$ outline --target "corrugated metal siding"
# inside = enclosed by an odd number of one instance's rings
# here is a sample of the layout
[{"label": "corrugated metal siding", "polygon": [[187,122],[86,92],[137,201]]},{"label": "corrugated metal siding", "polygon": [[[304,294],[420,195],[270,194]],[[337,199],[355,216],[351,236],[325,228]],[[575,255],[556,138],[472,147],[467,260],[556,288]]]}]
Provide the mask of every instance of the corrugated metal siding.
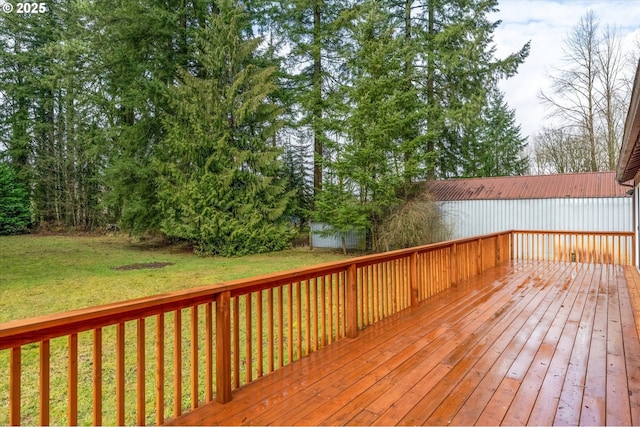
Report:
[{"label": "corrugated metal siding", "polygon": [[445,222],[449,227],[452,234],[451,238],[462,238],[512,229],[586,231],[632,231],[632,197],[624,198],[591,198],[504,200],[477,200],[438,202]]},{"label": "corrugated metal siding", "polygon": [[500,200],[523,199],[564,198],[625,197],[629,188],[618,184],[615,178],[615,172],[596,172],[590,173],[551,175],[523,176],[480,178],[441,180],[432,181],[425,184],[435,200],[442,201],[467,200]]},{"label": "corrugated metal siding", "polygon": [[364,249],[366,242],[366,236],[364,231],[357,232],[353,231],[324,236],[319,233],[330,230],[330,228],[327,224],[321,223],[311,223],[310,227],[311,231],[311,245],[315,248],[334,248],[338,249],[342,248],[342,236],[345,236],[346,249]]}]

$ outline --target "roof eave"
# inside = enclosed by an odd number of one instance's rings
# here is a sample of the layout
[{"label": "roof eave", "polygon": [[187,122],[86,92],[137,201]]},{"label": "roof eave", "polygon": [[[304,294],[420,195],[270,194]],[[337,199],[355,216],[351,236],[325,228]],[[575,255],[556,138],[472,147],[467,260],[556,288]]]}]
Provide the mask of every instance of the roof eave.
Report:
[{"label": "roof eave", "polygon": [[640,61],[639,61],[636,73],[628,112],[625,123],[624,132],[616,172],[616,180],[621,183],[633,180],[640,168],[640,147],[638,147],[638,137],[640,133]]}]

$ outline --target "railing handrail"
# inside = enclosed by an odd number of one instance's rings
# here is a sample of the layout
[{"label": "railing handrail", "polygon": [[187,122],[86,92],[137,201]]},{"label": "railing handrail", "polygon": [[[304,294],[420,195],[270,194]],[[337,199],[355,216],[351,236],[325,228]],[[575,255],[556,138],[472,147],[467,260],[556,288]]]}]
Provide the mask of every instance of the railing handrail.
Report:
[{"label": "railing handrail", "polygon": [[544,230],[522,229],[516,230],[510,230],[509,233],[532,234],[546,234],[569,235],[582,234],[598,236],[625,236],[627,237],[635,235],[633,231],[599,231],[577,230]]},{"label": "railing handrail", "polygon": [[485,239],[512,233],[506,231],[458,239],[381,253],[373,254],[274,273],[239,279],[151,296],[46,315],[16,320],[0,324],[0,350],[66,335],[86,331],[168,311],[167,306],[173,310],[184,308],[200,303],[214,300],[216,295],[230,290],[232,296],[254,291],[261,288],[265,289],[294,281],[302,281],[320,274],[329,274],[345,270],[350,266],[362,267],[383,260],[389,261],[407,256],[413,253],[422,253],[472,241]]}]

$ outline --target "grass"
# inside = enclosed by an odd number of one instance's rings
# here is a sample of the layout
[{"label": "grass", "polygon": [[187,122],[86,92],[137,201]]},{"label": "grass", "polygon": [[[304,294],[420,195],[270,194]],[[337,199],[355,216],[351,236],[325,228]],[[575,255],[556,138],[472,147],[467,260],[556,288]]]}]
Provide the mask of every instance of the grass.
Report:
[{"label": "grass", "polygon": [[[12,320],[102,304],[245,277],[337,260],[345,257],[337,253],[294,249],[276,253],[235,258],[201,257],[186,251],[131,242],[122,236],[89,237],[69,236],[18,236],[0,238],[0,323]],[[66,338],[51,341],[51,424],[66,424],[66,363],[67,355]],[[22,376],[22,423],[38,424],[38,362],[39,346],[34,344],[23,347],[22,358],[24,368]],[[91,333],[79,334],[79,424],[89,424],[91,420]],[[104,424],[113,424],[114,404],[114,328],[105,328],[104,333],[103,353],[104,397]],[[127,424],[135,423],[135,336],[129,324],[126,337],[127,383]],[[8,350],[0,353],[0,425],[8,424]],[[148,371],[153,373],[154,365],[152,351],[155,338],[153,334],[155,319],[149,319],[146,326]],[[188,405],[190,397],[188,391],[189,368],[188,363],[189,346],[183,344],[183,402]],[[153,422],[154,411],[153,398],[154,377],[147,376],[147,422]],[[160,269],[117,270],[121,266],[147,263],[173,263]],[[167,389],[171,388],[173,354],[169,350],[165,360]],[[168,349],[172,348],[173,325],[168,320],[165,338]],[[188,335],[189,320],[187,316],[183,320],[183,338]],[[166,408],[172,407],[172,393],[166,393]],[[204,315],[199,316],[201,323]]]},{"label": "grass", "polygon": [[[130,242],[127,238],[118,236],[90,237],[66,236],[13,236],[0,238],[0,323],[12,320],[87,307],[194,287],[337,260],[346,258],[337,252],[313,251],[302,248],[273,253],[234,258],[197,256],[187,251]],[[174,264],[158,269],[115,270],[123,265],[151,263],[168,262]]]}]

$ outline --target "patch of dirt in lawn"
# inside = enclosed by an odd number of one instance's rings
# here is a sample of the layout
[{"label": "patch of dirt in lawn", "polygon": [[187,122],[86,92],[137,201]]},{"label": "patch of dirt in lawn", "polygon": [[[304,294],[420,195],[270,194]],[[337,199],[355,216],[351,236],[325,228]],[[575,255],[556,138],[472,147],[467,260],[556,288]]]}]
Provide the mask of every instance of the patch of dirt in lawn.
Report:
[{"label": "patch of dirt in lawn", "polygon": [[114,267],[114,270],[126,271],[130,270],[147,269],[158,269],[175,264],[171,262],[153,262],[151,263],[140,263],[125,265],[117,267]]}]

